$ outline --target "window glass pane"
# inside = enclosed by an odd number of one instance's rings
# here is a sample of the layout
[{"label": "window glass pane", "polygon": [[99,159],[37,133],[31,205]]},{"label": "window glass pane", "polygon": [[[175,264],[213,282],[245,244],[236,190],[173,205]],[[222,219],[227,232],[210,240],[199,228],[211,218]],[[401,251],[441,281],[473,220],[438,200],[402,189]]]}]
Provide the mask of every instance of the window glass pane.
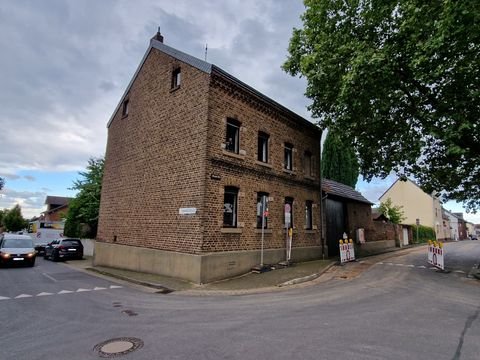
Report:
[{"label": "window glass pane", "polygon": [[312,201],[306,201],[305,212],[305,216],[306,228],[307,230],[311,230],[312,228]]},{"label": "window glass pane", "polygon": [[304,161],[305,161],[304,166],[304,171],[306,176],[312,176],[313,172],[312,171],[312,156],[310,152],[305,152]]},{"label": "window glass pane", "polygon": [[224,195],[224,210],[223,225],[227,227],[236,227],[237,223],[237,203],[238,189],[234,188],[226,188]]},{"label": "window glass pane", "polygon": [[180,86],[181,82],[181,69],[179,68],[177,69],[175,69],[172,73],[172,82],[171,87],[174,88]]},{"label": "window glass pane", "polygon": [[236,121],[229,119],[228,121],[227,119],[226,140],[226,150],[236,153],[239,153],[239,133],[240,125],[241,124]]},{"label": "window glass pane", "polygon": [[293,198],[288,197],[286,198],[285,199],[284,214],[285,218],[284,221],[285,225],[287,228],[289,227],[293,228]]},{"label": "window glass pane", "polygon": [[284,150],[285,157],[284,155],[284,163],[285,169],[290,170],[294,169],[293,168],[293,163],[292,165],[293,159],[293,147],[291,144],[287,144],[286,142]]},{"label": "window glass pane", "polygon": [[257,228],[262,228],[262,222],[263,220],[264,228],[268,228],[268,215],[269,217],[268,210],[268,194],[266,193],[258,193],[257,196]]},{"label": "window glass pane", "polygon": [[258,160],[264,162],[268,162],[268,143],[269,135],[265,133],[261,132],[260,131],[258,138]]}]

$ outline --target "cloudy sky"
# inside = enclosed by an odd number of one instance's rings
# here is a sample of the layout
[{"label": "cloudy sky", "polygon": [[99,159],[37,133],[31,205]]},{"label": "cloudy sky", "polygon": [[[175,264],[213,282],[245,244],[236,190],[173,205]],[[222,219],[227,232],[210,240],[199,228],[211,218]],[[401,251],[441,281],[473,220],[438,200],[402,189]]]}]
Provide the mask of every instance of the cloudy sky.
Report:
[{"label": "cloudy sky", "polygon": [[[149,44],[159,25],[166,44],[203,59],[205,46],[208,42],[208,60],[306,118],[311,119],[306,107],[310,101],[303,96],[305,85],[304,79],[292,78],[279,68],[286,58],[289,38],[293,27],[301,26],[300,15],[304,9],[301,0],[211,0],[207,1],[187,0],[124,1],[110,0],[0,0],[0,157],[0,175],[6,179],[6,185],[0,194],[0,208],[10,208],[19,202],[25,217],[31,217],[43,211],[45,195],[71,196],[75,194],[70,188],[90,157],[104,156],[107,135],[106,124]],[[390,178],[367,184],[360,182],[358,188],[373,203],[394,180]],[[463,211],[457,204],[446,204],[448,209]],[[480,222],[480,216],[469,216],[472,221]]]}]

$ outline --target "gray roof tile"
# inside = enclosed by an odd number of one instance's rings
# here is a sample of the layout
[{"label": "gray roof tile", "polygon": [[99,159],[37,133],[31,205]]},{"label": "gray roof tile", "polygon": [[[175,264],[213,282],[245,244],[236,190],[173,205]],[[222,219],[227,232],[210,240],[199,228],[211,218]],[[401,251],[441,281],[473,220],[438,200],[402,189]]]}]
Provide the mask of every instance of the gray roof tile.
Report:
[{"label": "gray roof tile", "polygon": [[352,200],[359,202],[366,203],[372,205],[372,203],[368,200],[359,192],[347,185],[331,180],[327,179],[322,179],[322,189],[325,193]]}]

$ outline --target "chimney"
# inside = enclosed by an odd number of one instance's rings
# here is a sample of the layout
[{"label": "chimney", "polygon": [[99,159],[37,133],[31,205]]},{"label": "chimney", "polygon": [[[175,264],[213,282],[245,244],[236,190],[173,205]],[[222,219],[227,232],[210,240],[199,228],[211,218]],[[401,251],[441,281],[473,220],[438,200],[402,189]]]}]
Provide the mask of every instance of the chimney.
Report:
[{"label": "chimney", "polygon": [[161,34],[160,32],[160,28],[159,26],[157,32],[151,40],[156,40],[162,43],[163,43],[164,38]]}]

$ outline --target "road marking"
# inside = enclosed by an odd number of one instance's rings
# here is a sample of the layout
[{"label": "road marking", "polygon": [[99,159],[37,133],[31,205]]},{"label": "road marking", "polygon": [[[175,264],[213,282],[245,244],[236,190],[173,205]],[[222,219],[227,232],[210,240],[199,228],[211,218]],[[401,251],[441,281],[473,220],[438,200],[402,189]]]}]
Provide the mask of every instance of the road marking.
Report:
[{"label": "road marking", "polygon": [[394,265],[399,266],[404,266],[404,264],[395,263]]},{"label": "road marking", "polygon": [[[62,290],[57,293],[41,292],[34,296],[38,297],[46,296],[59,295],[72,293],[89,292],[90,292],[94,290],[99,290],[118,289],[123,288],[122,286],[114,285],[110,285],[109,288],[103,287],[96,287],[93,289],[80,288],[74,291],[66,290]],[[0,301],[3,300],[21,299],[24,298],[34,297],[33,295],[25,294],[21,294],[17,296],[12,298],[10,297],[0,296]]]},{"label": "road marking", "polygon": [[395,264],[391,263],[385,263],[386,265],[390,265],[391,266]]},{"label": "road marking", "polygon": [[460,270],[456,270],[453,272],[458,273],[465,274],[465,271]]},{"label": "road marking", "polygon": [[419,267],[417,268],[426,269],[426,266],[420,265],[422,266],[417,266]]},{"label": "road marking", "polygon": [[32,295],[26,294],[22,294],[17,296],[16,295],[15,299],[24,298],[32,297]]},{"label": "road marking", "polygon": [[383,265],[385,263],[381,262],[378,262],[378,264]]},{"label": "road marking", "polygon": [[437,270],[437,267],[429,267],[430,270]]},{"label": "road marking", "polygon": [[63,290],[57,293],[58,294],[62,294],[73,293],[73,291],[67,290]]},{"label": "road marking", "polygon": [[42,275],[43,275],[51,280],[55,282],[57,282],[59,281],[48,274],[46,273],[42,273]]},{"label": "road marking", "polygon": [[414,265],[409,264],[411,265],[406,265],[406,267],[414,268],[416,266]]}]

